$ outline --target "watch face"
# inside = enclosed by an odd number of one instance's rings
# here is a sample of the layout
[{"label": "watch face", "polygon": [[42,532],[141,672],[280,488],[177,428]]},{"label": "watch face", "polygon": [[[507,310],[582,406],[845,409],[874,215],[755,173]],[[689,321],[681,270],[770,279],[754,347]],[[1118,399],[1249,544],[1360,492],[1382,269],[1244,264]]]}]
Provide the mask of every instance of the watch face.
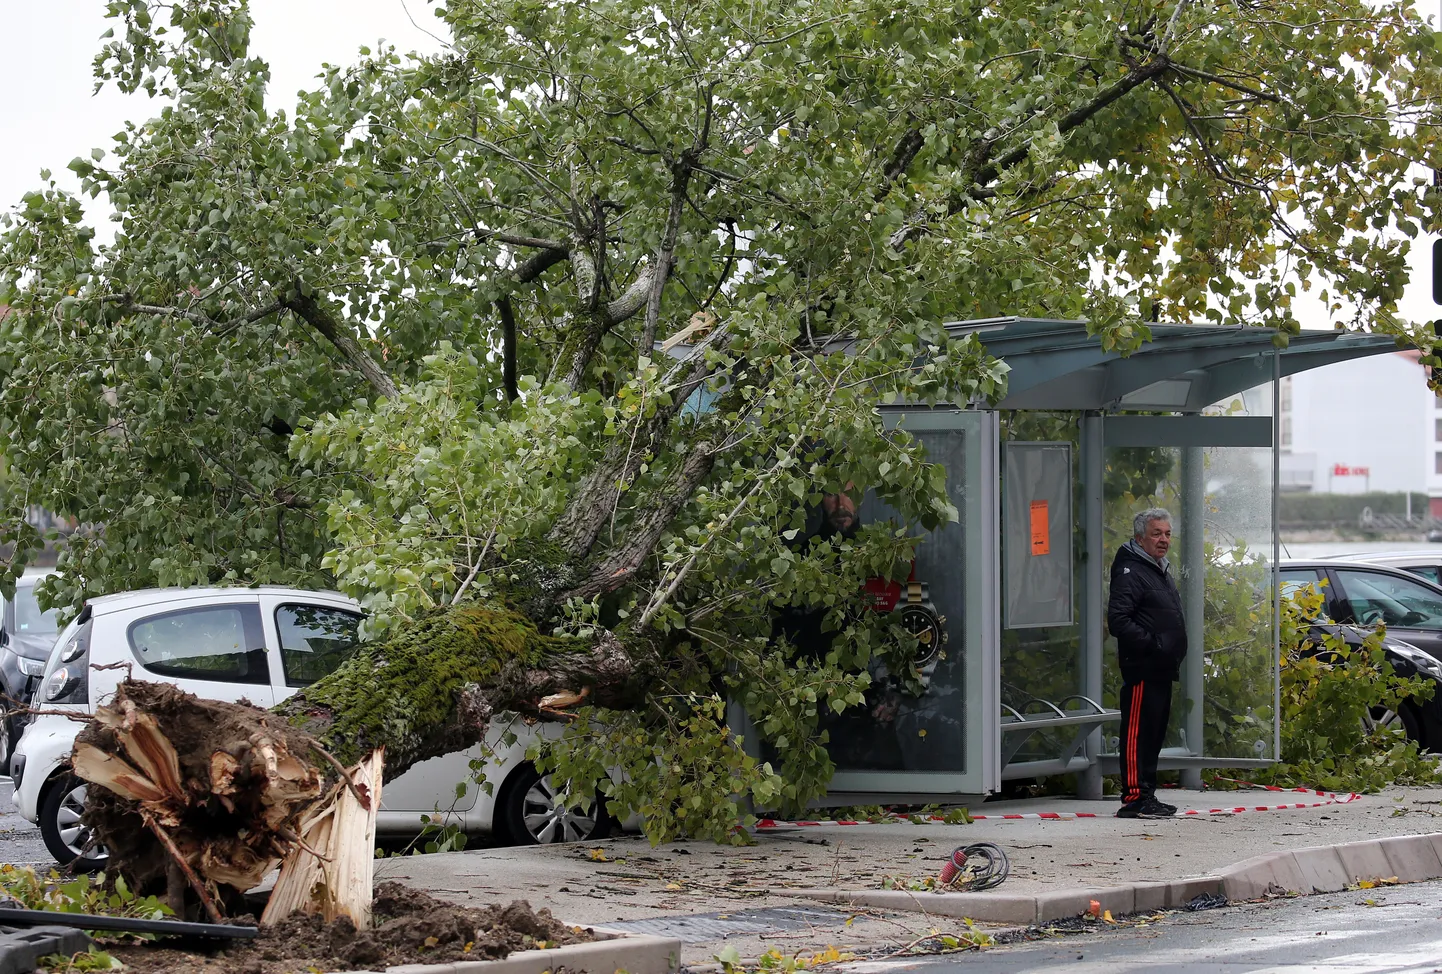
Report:
[{"label": "watch face", "polygon": [[933,610],[923,605],[910,605],[902,607],[899,623],[906,631],[916,636],[918,643],[915,664],[918,668],[924,667],[935,661],[940,654],[946,636],[939,619]]}]

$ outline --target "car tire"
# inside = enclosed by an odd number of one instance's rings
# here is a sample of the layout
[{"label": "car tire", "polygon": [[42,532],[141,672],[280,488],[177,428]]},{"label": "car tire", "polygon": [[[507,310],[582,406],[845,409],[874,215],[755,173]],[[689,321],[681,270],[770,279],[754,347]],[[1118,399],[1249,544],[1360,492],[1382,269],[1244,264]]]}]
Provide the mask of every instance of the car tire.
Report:
[{"label": "car tire", "polygon": [[13,751],[13,745],[19,737],[12,728],[12,718],[8,708],[0,709],[0,775],[10,776],[10,762]]},{"label": "car tire", "polygon": [[1427,735],[1423,732],[1421,716],[1414,705],[1409,701],[1404,701],[1393,711],[1379,705],[1371,707],[1369,713],[1363,722],[1365,733],[1371,734],[1377,731],[1398,728],[1402,729],[1407,739],[1416,742],[1423,751],[1428,747]]},{"label": "car tire", "polygon": [[1439,686],[1431,699],[1419,704],[1414,701],[1409,701],[1403,704],[1403,708],[1411,713],[1418,729],[1415,737],[1409,729],[1409,737],[1418,741],[1420,747],[1423,751],[1442,752],[1442,686]]},{"label": "car tire", "polygon": [[80,817],[85,801],[86,783],[72,774],[65,774],[48,787],[38,809],[41,835],[47,849],[60,865],[78,873],[102,870],[108,862],[108,855],[102,847],[90,847],[91,830],[82,823]]},{"label": "car tire", "polygon": [[598,795],[588,803],[578,802],[556,792],[548,778],[542,778],[532,763],[526,762],[508,779],[497,802],[495,813],[497,839],[519,845],[598,840],[610,835],[613,820],[606,812],[603,799]]}]

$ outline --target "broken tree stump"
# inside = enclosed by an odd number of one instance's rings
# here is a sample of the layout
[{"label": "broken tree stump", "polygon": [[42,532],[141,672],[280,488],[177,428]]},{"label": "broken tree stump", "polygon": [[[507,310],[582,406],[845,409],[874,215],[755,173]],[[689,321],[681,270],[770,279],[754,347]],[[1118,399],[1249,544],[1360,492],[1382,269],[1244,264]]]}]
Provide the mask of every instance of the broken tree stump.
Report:
[{"label": "broken tree stump", "polygon": [[[138,890],[164,888],[170,861],[181,861],[212,894],[224,886],[237,893],[253,888],[293,850],[288,838],[326,790],[325,773],[308,759],[316,740],[290,727],[283,718],[243,704],[203,700],[169,685],[126,680],[118,688],[112,701],[98,708],[91,723],[78,735],[72,759],[73,772],[93,785],[85,819],[111,855],[111,861]],[[159,827],[170,842],[162,843],[154,826]]]},{"label": "broken tree stump", "polygon": [[350,781],[338,781],[301,824],[295,847],[282,864],[281,871],[260,921],[266,927],[298,911],[321,914],[327,922],[345,914],[362,930],[368,925],[372,900],[376,818],[381,798],[384,750],[378,749],[348,773]]}]

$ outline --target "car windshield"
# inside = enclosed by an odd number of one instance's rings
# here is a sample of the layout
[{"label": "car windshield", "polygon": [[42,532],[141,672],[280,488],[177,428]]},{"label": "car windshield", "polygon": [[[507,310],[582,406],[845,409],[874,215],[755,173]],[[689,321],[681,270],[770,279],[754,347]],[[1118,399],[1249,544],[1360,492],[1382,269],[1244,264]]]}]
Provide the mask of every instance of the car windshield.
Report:
[{"label": "car windshield", "polygon": [[36,599],[34,587],[16,588],[14,602],[16,632],[23,634],[55,635],[58,631],[56,609],[41,610]]}]

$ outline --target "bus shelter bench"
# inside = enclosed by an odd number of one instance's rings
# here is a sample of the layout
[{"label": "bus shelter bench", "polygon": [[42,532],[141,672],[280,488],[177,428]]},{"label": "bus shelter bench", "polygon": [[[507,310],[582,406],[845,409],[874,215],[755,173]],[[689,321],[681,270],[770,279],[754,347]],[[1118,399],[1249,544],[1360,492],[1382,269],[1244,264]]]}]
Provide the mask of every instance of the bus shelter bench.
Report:
[{"label": "bus shelter bench", "polygon": [[1105,708],[1086,696],[1075,695],[1064,698],[1058,705],[1039,698],[1028,700],[1020,711],[1003,703],[1000,729],[1002,734],[1001,765],[1005,768],[1036,732],[1056,728],[1072,728],[1074,733],[1069,744],[1058,757],[1064,765],[1079,754],[1087,736],[1103,724],[1120,718],[1120,710]]}]

